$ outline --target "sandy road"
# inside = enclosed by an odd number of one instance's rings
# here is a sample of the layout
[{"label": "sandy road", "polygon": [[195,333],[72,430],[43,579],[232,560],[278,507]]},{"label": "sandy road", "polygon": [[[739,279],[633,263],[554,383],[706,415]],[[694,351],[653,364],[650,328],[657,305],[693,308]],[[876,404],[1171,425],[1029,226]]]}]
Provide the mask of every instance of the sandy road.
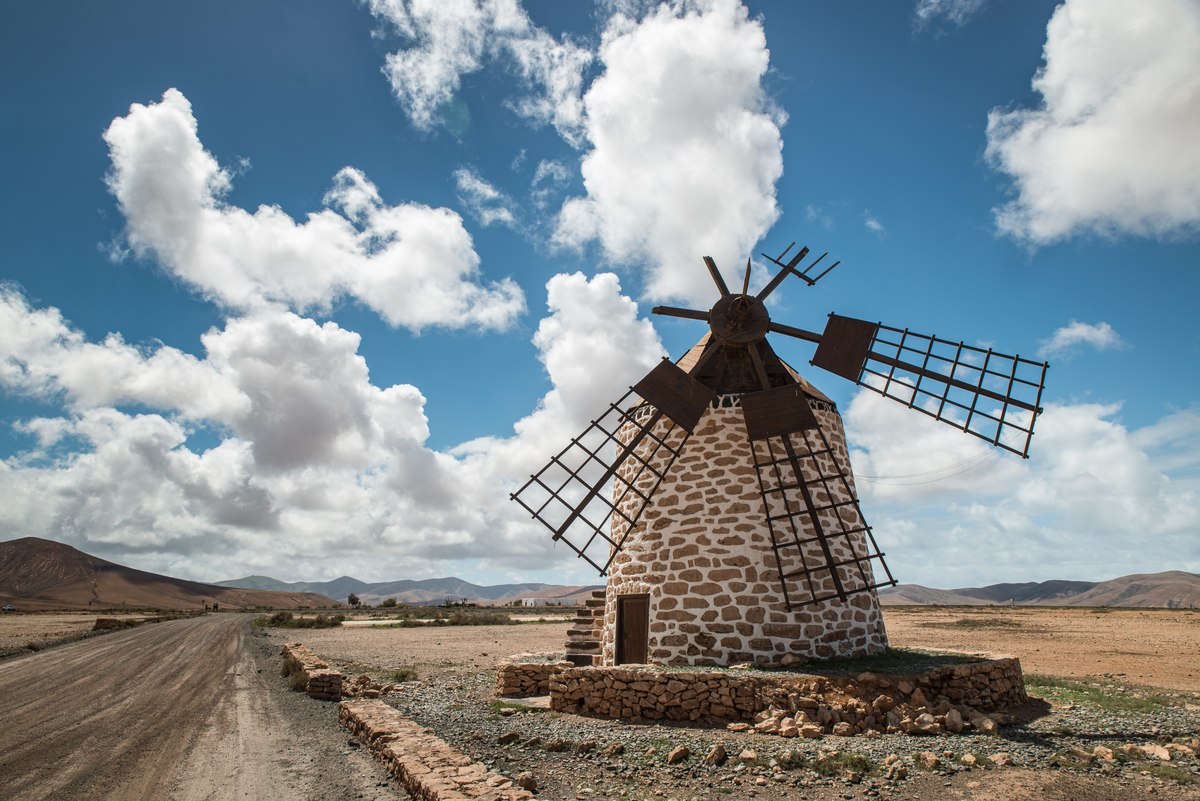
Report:
[{"label": "sandy road", "polygon": [[266,640],[251,635],[248,616],[221,615],[146,625],[0,663],[0,782],[5,800],[55,799],[220,801],[249,798],[307,799],[314,801],[345,798],[398,799],[405,794],[383,784],[384,774],[362,753],[346,749],[346,734],[337,728],[335,708],[286,691],[278,673],[279,662]]}]

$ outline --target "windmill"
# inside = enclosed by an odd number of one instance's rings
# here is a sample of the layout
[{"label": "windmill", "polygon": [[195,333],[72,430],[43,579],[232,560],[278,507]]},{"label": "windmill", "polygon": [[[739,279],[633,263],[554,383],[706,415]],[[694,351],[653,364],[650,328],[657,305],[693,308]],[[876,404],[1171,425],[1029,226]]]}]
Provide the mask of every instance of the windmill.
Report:
[{"label": "windmill", "polygon": [[790,256],[795,242],[776,257],[763,255],[780,270],[756,295],[749,292],[750,261],[739,293],[731,293],[712,258],[703,259],[720,296],[709,311],[660,306],[653,313],[707,322],[710,330],[676,363],[664,359],[511,496],[553,534],[608,579],[603,598],[592,602],[596,616],[582,615],[569,635],[568,653],[578,664],[668,663],[785,665],[813,658],[869,654],[888,645],[875,590],[895,583],[859,506],[841,420],[834,403],[777,356],[766,338],[771,332],[816,344],[811,364],[1027,459],[1047,364],[873,322],[830,314],[821,334],[771,321],[765,301],[790,274],[812,287],[841,262],[820,269],[826,253],[799,270],[810,251],[805,246]]}]

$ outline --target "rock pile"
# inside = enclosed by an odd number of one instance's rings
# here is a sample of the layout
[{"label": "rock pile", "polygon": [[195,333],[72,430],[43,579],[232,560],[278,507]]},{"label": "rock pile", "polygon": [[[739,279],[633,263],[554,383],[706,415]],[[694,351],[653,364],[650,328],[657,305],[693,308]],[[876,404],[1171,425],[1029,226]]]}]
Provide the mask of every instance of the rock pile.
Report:
[{"label": "rock pile", "polygon": [[374,681],[368,674],[359,674],[341,683],[342,698],[377,698],[396,689],[394,684]]},{"label": "rock pile", "polygon": [[282,651],[285,672],[300,672],[306,677],[305,691],[310,697],[323,700],[341,700],[344,675],[340,672],[330,668],[328,664],[319,658],[309,649],[301,643],[290,643],[283,646]]},{"label": "rock pile", "polygon": [[339,708],[339,719],[388,769],[415,800],[427,801],[525,801],[534,797],[524,786],[537,787],[532,775],[521,775],[521,786],[457,751],[427,729],[406,718],[393,708],[378,700],[364,699],[342,701]]},{"label": "rock pile", "polygon": [[779,672],[704,671],[692,672],[630,667],[562,669],[549,680],[552,709],[573,714],[630,720],[735,721],[730,727],[792,737],[898,732],[913,734],[958,733],[968,728],[990,734],[1008,717],[997,711],[1027,702],[1018,659],[1003,659],[945,666],[917,675],[898,676],[863,673],[856,677],[824,676]]},{"label": "rock pile", "polygon": [[550,695],[550,681],[558,672],[575,666],[571,661],[522,661],[518,658],[500,663],[497,668],[495,691],[496,697],[511,698],[542,696]]}]

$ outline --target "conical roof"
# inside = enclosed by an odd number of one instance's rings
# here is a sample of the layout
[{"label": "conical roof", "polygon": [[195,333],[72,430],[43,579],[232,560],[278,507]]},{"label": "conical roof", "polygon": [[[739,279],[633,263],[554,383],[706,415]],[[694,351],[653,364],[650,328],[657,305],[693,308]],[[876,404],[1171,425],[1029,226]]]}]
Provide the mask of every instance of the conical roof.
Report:
[{"label": "conical roof", "polygon": [[[712,339],[712,331],[705,333],[695,345],[676,361],[676,365],[691,375],[696,367],[701,355]],[[832,400],[826,396],[805,379],[793,368],[781,359],[779,361],[808,397],[836,406]]]}]

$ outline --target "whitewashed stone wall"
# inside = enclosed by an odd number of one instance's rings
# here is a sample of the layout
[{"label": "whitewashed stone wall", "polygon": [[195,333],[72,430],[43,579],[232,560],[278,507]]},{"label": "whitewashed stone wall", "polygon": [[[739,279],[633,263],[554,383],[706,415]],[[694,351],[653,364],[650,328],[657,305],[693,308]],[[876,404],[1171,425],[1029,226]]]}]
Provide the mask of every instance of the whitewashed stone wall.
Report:
[{"label": "whitewashed stone wall", "polygon": [[[620,595],[648,593],[650,612],[648,659],[661,664],[724,665],[747,662],[765,666],[792,664],[804,659],[866,654],[886,649],[887,639],[876,595],[869,591],[788,611],[778,577],[778,567],[763,509],[763,502],[741,410],[732,396],[723,396],[706,413],[610,568],[603,632],[602,665],[615,665],[617,604]],[[831,404],[814,398],[810,402],[833,449],[838,466],[849,477],[849,465],[841,419]],[[632,459],[622,468],[630,479],[636,466]],[[866,553],[864,538],[857,534],[856,551]],[[681,429],[669,434],[673,445],[683,437]],[[665,436],[669,425],[662,420],[655,431]],[[650,482],[643,476],[638,485],[648,492]],[[626,534],[615,527],[614,540]],[[848,585],[856,578],[843,572]],[[814,551],[812,561],[825,561]],[[835,550],[850,547],[833,542]]]}]

